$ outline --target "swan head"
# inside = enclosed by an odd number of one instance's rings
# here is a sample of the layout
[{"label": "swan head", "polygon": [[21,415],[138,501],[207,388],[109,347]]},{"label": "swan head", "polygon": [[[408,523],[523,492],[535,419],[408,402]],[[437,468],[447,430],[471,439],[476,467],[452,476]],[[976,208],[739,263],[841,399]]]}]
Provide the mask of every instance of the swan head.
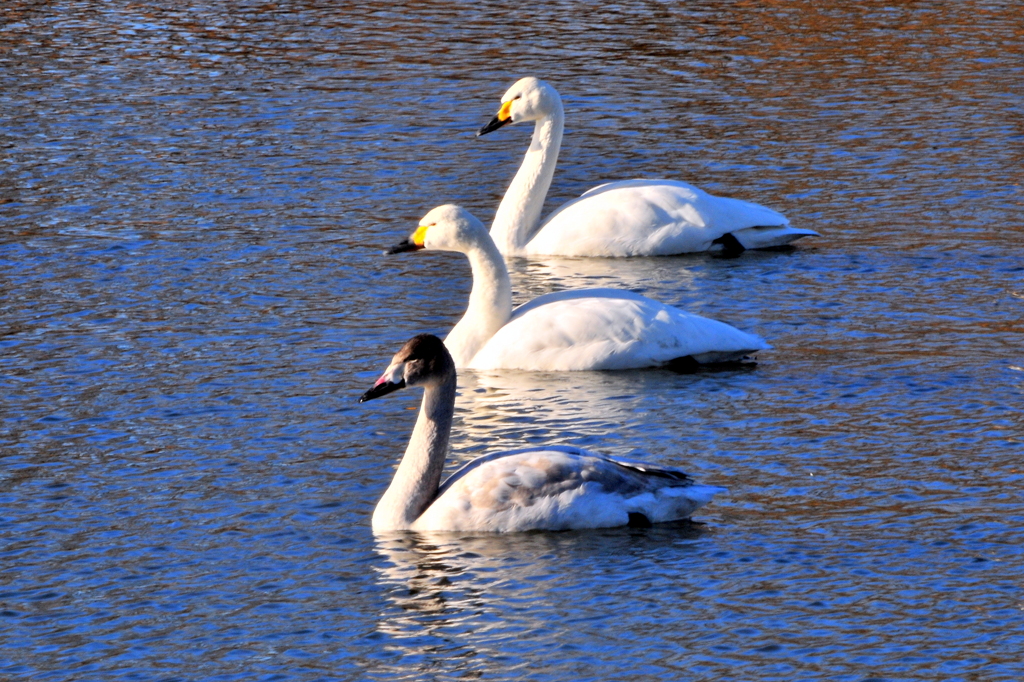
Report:
[{"label": "swan head", "polygon": [[423,249],[452,251],[464,253],[473,245],[490,239],[488,232],[482,223],[465,209],[453,204],[446,204],[433,209],[420,220],[417,228],[408,239],[386,251],[387,254],[392,254]]},{"label": "swan head", "polygon": [[502,105],[495,117],[477,132],[478,136],[491,132],[509,123],[540,120],[550,115],[561,107],[561,98],[554,88],[545,82],[534,77],[525,77],[516,82],[502,97]]},{"label": "swan head", "polygon": [[391,363],[376,383],[359,398],[360,403],[380,397],[406,387],[427,385],[439,383],[455,374],[454,361],[442,342],[438,337],[428,334],[422,334],[414,337],[405,343],[402,348],[393,358]]}]

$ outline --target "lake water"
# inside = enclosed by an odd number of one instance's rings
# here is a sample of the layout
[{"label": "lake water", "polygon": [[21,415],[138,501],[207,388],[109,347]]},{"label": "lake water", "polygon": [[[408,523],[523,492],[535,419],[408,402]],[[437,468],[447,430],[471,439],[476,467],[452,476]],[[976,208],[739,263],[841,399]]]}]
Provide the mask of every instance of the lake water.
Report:
[{"label": "lake water", "polygon": [[[1024,64],[1021,2],[728,2],[585,4],[281,2],[134,3],[6,0],[0,12],[0,674],[3,680],[1021,680],[1024,674],[1024,246]],[[774,346],[753,369],[683,375],[664,371],[552,374],[466,372],[460,379],[451,465],[492,450],[560,442],[682,467],[704,482],[730,488],[696,516],[704,526],[507,535],[372,536],[369,517],[406,443],[420,396],[413,390],[364,405],[355,403],[408,336],[444,332],[462,315],[470,284],[467,263],[457,254],[380,255],[435,205],[457,201],[488,222],[528,143],[530,129],[518,125],[475,139],[509,85],[522,75],[538,75],[560,88],[568,126],[547,210],[603,181],[664,176],[771,206],[822,235],[789,252],[648,259],[512,261],[516,301],[571,286],[621,286],[758,333]]]}]

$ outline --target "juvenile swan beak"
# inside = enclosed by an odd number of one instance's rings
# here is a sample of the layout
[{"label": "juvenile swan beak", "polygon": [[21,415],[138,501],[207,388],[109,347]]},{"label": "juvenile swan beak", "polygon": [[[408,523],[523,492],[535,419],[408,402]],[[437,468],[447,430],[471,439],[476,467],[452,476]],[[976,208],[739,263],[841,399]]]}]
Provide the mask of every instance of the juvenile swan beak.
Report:
[{"label": "juvenile swan beak", "polygon": [[406,387],[404,379],[396,383],[388,381],[385,377],[381,377],[374,385],[371,389],[367,390],[359,399],[359,404],[383,396]]}]

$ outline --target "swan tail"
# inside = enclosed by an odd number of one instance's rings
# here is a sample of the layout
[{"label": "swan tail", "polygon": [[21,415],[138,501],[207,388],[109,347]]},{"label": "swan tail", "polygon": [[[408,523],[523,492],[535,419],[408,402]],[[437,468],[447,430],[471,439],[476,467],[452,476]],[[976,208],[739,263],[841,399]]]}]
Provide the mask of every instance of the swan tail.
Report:
[{"label": "swan tail", "polygon": [[821,236],[816,231],[804,228],[796,228],[789,225],[778,225],[774,226],[756,226],[733,231],[715,240],[714,243],[723,245],[725,251],[738,245],[742,249],[762,249],[786,246],[797,240],[807,236]]},{"label": "swan tail", "polygon": [[[661,488],[657,493],[653,504],[644,509],[632,510],[641,512],[649,522],[657,523],[689,519],[697,511],[709,503],[716,494],[728,492],[723,487],[699,484],[693,484],[685,487],[671,487]],[[630,525],[641,525],[643,520],[630,518]]]},{"label": "swan tail", "polygon": [[757,362],[750,356],[756,350],[743,350],[730,352],[710,352],[693,355],[689,355],[673,359],[663,364],[662,368],[681,374],[688,374],[710,370],[752,369],[757,366]]}]

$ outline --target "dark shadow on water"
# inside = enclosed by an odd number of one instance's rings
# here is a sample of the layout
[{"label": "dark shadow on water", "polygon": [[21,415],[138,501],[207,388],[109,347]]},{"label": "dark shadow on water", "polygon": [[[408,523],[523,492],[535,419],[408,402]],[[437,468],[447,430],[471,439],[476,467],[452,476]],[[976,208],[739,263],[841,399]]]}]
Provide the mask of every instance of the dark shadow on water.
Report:
[{"label": "dark shadow on water", "polygon": [[750,358],[734,361],[703,364],[699,363],[690,356],[685,356],[671,361],[659,369],[665,370],[677,374],[711,374],[725,372],[750,372],[757,368],[757,362]]}]

